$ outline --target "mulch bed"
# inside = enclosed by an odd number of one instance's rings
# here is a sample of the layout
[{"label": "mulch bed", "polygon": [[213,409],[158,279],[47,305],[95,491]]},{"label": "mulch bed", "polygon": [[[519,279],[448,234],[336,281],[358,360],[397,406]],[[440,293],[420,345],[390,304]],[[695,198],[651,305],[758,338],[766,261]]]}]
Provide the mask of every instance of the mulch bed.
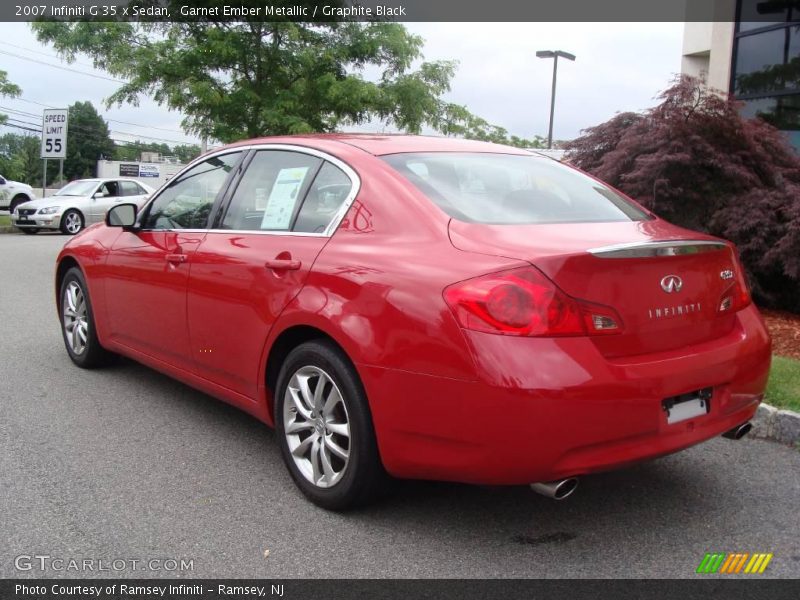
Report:
[{"label": "mulch bed", "polygon": [[778,355],[792,358],[800,360],[800,315],[779,311],[761,309],[761,313],[764,318],[773,340],[773,352]]}]

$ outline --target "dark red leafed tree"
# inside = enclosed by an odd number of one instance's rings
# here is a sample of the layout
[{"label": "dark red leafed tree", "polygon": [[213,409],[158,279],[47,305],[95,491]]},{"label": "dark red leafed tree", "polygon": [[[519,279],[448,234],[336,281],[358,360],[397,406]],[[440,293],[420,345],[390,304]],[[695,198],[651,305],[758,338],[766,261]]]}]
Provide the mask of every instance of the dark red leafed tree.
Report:
[{"label": "dark red leafed tree", "polygon": [[566,144],[567,157],[573,164],[614,185],[661,216],[677,224],[730,239],[738,245],[755,297],[762,305],[800,312],[800,158],[781,132],[761,119],[746,119],[739,115],[739,104],[725,99],[706,88],[700,80],[681,75],[659,97],[660,105],[641,113],[621,113],[603,124],[584,130],[582,136]]}]

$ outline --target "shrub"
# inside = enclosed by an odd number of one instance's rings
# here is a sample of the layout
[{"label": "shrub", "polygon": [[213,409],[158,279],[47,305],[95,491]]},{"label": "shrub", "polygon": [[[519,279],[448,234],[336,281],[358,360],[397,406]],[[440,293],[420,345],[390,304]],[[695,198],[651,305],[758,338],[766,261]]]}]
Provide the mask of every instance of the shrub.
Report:
[{"label": "shrub", "polygon": [[603,124],[584,130],[581,137],[565,144],[567,159],[577,166],[612,184],[664,218],[682,226],[727,238],[737,244],[756,300],[765,306],[785,309],[800,313],[800,159],[781,132],[761,119],[746,119],[739,114],[740,103],[726,99],[706,87],[703,81],[680,75],[659,97],[660,105],[640,113],[621,113]]}]

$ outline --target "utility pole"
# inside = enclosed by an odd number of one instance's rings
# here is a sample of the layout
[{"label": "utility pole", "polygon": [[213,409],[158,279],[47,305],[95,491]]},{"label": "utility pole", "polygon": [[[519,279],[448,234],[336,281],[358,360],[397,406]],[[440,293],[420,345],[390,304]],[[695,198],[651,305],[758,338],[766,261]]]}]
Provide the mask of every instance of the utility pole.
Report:
[{"label": "utility pole", "polygon": [[554,114],[556,91],[558,57],[566,58],[571,61],[575,61],[576,55],[559,50],[554,51],[537,51],[535,55],[539,58],[554,58],[553,67],[550,109],[548,133],[548,149],[552,149],[553,134]]}]

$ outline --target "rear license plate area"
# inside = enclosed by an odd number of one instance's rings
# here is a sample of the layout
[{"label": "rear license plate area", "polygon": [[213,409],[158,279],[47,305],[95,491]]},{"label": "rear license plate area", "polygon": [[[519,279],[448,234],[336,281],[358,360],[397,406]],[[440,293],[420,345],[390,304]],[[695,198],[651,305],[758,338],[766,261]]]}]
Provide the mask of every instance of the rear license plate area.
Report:
[{"label": "rear license plate area", "polygon": [[667,424],[673,424],[707,414],[710,410],[710,404],[713,394],[713,388],[709,387],[683,394],[666,398],[662,400],[662,408],[666,414]]}]

